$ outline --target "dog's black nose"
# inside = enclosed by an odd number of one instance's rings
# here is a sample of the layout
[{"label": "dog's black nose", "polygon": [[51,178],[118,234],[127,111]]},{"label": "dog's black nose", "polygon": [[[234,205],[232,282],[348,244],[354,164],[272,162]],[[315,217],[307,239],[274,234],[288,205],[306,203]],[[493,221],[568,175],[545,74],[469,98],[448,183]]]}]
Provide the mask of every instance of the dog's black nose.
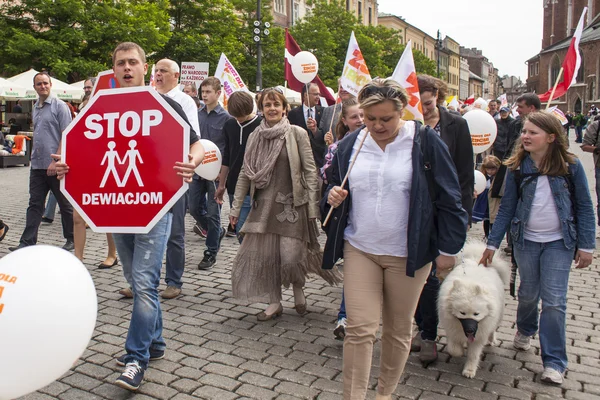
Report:
[{"label": "dog's black nose", "polygon": [[476,320],[472,319],[460,319],[465,335],[470,336],[475,336],[476,333],[478,328],[478,323]]}]

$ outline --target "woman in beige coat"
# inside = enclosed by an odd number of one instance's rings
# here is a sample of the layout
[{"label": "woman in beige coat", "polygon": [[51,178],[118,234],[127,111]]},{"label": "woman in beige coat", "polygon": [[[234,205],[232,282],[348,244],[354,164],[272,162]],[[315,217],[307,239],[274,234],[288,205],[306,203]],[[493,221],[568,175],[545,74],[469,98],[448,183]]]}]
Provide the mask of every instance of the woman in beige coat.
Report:
[{"label": "woman in beige coat", "polygon": [[336,271],[321,271],[322,255],[317,238],[319,233],[317,224],[319,195],[317,172],[308,136],[304,129],[290,124],[286,116],[287,101],[283,94],[274,89],[267,89],[262,94],[259,106],[264,118],[260,125],[249,137],[242,168],[237,183],[230,218],[232,225],[236,225],[244,197],[250,193],[252,209],[240,232],[245,236],[232,266],[232,288],[234,297],[254,302],[269,302],[267,309],[256,317],[260,321],[269,320],[282,314],[282,287],[293,286],[295,309],[301,315],[306,313],[306,302],[303,290],[306,278],[311,273],[318,274],[331,283],[339,281]]}]

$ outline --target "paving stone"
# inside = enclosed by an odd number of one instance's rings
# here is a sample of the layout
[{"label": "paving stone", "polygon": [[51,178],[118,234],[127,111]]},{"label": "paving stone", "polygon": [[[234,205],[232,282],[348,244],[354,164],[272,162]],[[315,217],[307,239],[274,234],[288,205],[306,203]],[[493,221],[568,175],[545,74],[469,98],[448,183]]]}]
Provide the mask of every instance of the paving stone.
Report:
[{"label": "paving stone", "polygon": [[101,397],[92,394],[86,391],[75,388],[72,388],[62,393],[58,397],[58,399],[63,400],[100,400]]},{"label": "paving stone", "polygon": [[177,390],[169,387],[151,382],[147,382],[145,381],[138,390],[138,392],[152,397],[158,399],[163,400],[167,400],[173,397],[177,394]]},{"label": "paving stone", "polygon": [[527,391],[522,390],[506,386],[493,383],[488,383],[485,388],[485,391],[494,395],[507,397],[512,398],[519,400],[531,400],[531,393]]},{"label": "paving stone", "polygon": [[450,384],[445,383],[418,376],[410,376],[406,382],[406,385],[415,387],[422,390],[427,391],[435,392],[441,394],[448,394],[452,387]]},{"label": "paving stone", "polygon": [[290,382],[281,382],[274,390],[279,393],[291,395],[298,397],[302,399],[312,399],[316,397],[319,393],[317,390]]},{"label": "paving stone", "polygon": [[202,376],[199,381],[201,383],[204,385],[212,386],[226,390],[231,392],[235,390],[241,384],[235,380],[225,376],[211,373],[209,373]]},{"label": "paving stone", "polygon": [[39,390],[43,393],[55,397],[71,388],[69,385],[59,381],[56,381]]},{"label": "paving stone", "polygon": [[565,398],[567,399],[580,400],[599,400],[600,396],[593,394],[575,391],[569,390],[567,390],[565,394]]},{"label": "paving stone", "polygon": [[193,396],[208,400],[232,400],[237,398],[238,396],[230,391],[221,389],[217,387],[207,385],[199,387],[194,393],[193,391]]},{"label": "paving stone", "polygon": [[186,393],[190,394],[194,391],[199,387],[201,386],[201,384],[195,380],[184,378],[185,379],[180,379],[175,381],[170,384],[170,386],[177,390],[180,393]]},{"label": "paving stone", "polygon": [[261,387],[249,384],[242,384],[236,391],[236,393],[243,396],[247,396],[248,398],[260,400],[266,400],[275,399],[278,395],[278,393]]}]

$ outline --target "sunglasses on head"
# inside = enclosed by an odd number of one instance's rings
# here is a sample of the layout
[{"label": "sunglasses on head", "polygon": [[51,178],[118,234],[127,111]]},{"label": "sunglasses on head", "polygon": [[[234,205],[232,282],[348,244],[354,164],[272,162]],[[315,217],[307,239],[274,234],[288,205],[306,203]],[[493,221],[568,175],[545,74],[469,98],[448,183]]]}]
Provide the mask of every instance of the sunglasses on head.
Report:
[{"label": "sunglasses on head", "polygon": [[363,89],[362,94],[361,92],[360,100],[376,95],[380,95],[385,98],[389,99],[398,97],[399,95],[398,91],[395,88],[387,86],[381,86],[369,85]]},{"label": "sunglasses on head", "polygon": [[276,91],[277,92],[281,94],[284,94],[283,90],[279,87],[269,87],[271,88],[267,88],[263,89],[262,93],[264,93],[270,90]]}]

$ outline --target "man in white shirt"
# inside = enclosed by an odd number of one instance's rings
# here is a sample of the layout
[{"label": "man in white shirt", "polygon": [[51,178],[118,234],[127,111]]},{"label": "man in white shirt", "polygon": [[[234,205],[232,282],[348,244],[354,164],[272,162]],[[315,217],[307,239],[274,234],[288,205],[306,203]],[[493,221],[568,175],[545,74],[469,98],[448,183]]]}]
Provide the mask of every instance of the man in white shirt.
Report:
[{"label": "man in white shirt", "polygon": [[[162,297],[166,299],[176,298],[181,292],[182,276],[184,271],[185,257],[184,232],[185,224],[186,202],[187,196],[182,196],[173,208],[173,214],[171,232],[167,245],[166,256],[166,275],[165,280],[168,288],[162,293]],[[180,70],[179,66],[175,61],[168,59],[162,59],[156,63],[155,81],[156,89],[159,93],[171,98],[180,104],[193,129],[199,137],[200,135],[197,108],[194,99],[179,89],[179,83]]]}]

